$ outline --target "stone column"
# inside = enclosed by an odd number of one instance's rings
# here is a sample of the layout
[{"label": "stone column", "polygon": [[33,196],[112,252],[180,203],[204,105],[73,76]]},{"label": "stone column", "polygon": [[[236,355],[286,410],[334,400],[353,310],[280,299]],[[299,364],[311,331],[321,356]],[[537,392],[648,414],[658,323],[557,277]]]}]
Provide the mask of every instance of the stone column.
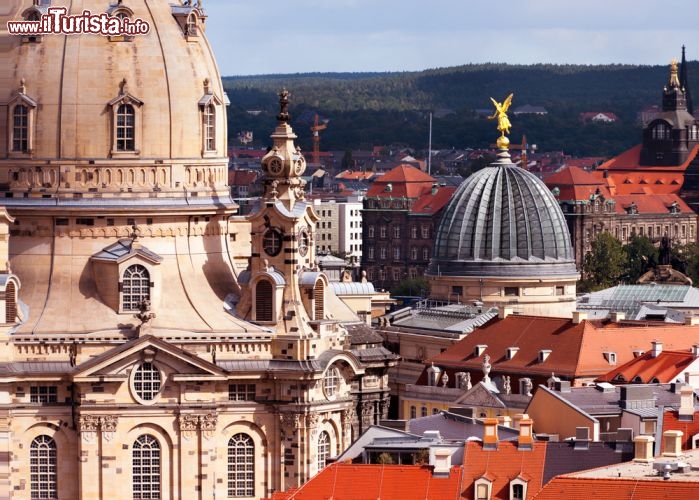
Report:
[{"label": "stone column", "polygon": [[81,499],[88,500],[97,500],[102,499],[102,493],[101,489],[102,481],[102,476],[98,434],[99,428],[99,417],[87,414],[83,414],[78,417],[79,443],[79,488]]}]

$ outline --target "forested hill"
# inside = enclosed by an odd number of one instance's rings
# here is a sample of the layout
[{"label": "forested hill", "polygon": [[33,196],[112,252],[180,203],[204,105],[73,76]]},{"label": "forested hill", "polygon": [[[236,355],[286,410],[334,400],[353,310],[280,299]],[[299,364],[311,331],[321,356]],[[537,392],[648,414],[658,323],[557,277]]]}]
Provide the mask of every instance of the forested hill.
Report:
[{"label": "forested hill", "polygon": [[[614,155],[640,141],[641,129],[637,120],[638,112],[647,106],[660,104],[663,87],[669,79],[669,66],[595,65],[531,65],[479,64],[414,72],[392,73],[321,73],[224,77],[224,84],[231,102],[229,113],[231,145],[240,130],[253,130],[255,138],[254,145],[267,145],[278,108],[278,92],[283,86],[291,92],[292,125],[299,137],[298,141],[306,151],[311,147],[311,133],[309,128],[316,113],[329,121],[327,129],[321,133],[321,150],[367,148],[377,145],[400,143],[419,150],[427,147],[428,112],[433,112],[433,148],[448,148],[485,147],[494,140],[494,125],[474,111],[491,108],[490,97],[501,100],[512,91],[515,95],[512,109],[526,104],[545,107],[549,114],[543,117],[522,115],[513,119],[512,140],[517,141],[522,134],[545,150],[561,150],[574,155]],[[578,114],[589,111],[614,113],[621,119],[617,124],[603,125],[581,124]],[[689,85],[697,88],[695,95],[699,101],[699,62],[693,61],[688,64]],[[262,111],[255,116],[247,111]]]}]

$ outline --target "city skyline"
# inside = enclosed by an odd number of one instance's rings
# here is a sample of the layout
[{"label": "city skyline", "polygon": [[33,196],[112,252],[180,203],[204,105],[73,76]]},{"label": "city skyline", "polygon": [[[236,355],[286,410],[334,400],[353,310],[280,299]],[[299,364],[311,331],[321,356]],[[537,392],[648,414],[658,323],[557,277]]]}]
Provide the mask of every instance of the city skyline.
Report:
[{"label": "city skyline", "polygon": [[598,0],[572,4],[546,0],[502,1],[497,9],[482,0],[467,2],[440,0],[429,4],[412,0],[399,2],[393,0],[371,3],[367,0],[340,0],[333,2],[299,0],[290,8],[280,9],[273,1],[249,3],[226,0],[208,0],[203,3],[208,16],[207,31],[223,76],[281,73],[415,71],[473,63],[552,64],[667,64],[672,57],[679,58],[682,45],[686,45],[688,60],[697,60],[699,52],[699,34],[693,29],[691,16],[667,15],[687,8],[689,3],[682,0],[670,0],[661,5],[655,2],[623,0],[611,3]]}]

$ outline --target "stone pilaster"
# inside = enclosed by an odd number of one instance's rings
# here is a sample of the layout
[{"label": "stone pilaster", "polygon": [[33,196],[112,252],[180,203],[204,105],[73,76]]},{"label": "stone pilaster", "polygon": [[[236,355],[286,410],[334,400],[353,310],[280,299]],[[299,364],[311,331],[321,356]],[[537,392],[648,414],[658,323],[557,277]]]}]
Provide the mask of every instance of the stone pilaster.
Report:
[{"label": "stone pilaster", "polygon": [[99,416],[84,414],[78,417],[79,445],[79,489],[82,500],[98,500],[102,498],[101,493],[102,476],[98,433],[99,429]]},{"label": "stone pilaster", "polygon": [[11,438],[12,438],[10,425],[11,419],[5,411],[0,414],[0,500],[9,500],[11,490],[11,465],[10,463],[12,454],[11,449]]},{"label": "stone pilaster", "polygon": [[180,469],[178,474],[179,478],[179,485],[174,486],[180,490],[176,492],[179,498],[188,498],[194,500],[201,499],[200,482],[201,472],[199,454],[198,415],[190,414],[181,414],[178,416],[179,436],[179,463]]}]

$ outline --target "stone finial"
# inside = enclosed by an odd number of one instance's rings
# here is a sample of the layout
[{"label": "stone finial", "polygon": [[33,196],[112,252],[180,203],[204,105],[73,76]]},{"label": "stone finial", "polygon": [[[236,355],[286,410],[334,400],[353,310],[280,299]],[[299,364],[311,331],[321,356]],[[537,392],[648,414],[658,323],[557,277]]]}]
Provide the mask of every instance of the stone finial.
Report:
[{"label": "stone finial", "polygon": [[128,92],[127,89],[127,79],[125,78],[123,78],[119,85],[120,89],[119,93],[120,95],[124,95]]},{"label": "stone finial", "polygon": [[203,82],[204,90],[205,94],[211,94],[210,81],[208,77],[206,78],[205,78]]},{"label": "stone finial", "polygon": [[490,358],[490,356],[486,354],[484,357],[483,361],[482,370],[484,375],[483,382],[486,383],[490,382],[490,379],[489,374],[491,370],[492,366],[489,362]]},{"label": "stone finial", "polygon": [[20,86],[18,90],[19,93],[22,94],[26,94],[26,81],[23,77],[20,81]]}]

